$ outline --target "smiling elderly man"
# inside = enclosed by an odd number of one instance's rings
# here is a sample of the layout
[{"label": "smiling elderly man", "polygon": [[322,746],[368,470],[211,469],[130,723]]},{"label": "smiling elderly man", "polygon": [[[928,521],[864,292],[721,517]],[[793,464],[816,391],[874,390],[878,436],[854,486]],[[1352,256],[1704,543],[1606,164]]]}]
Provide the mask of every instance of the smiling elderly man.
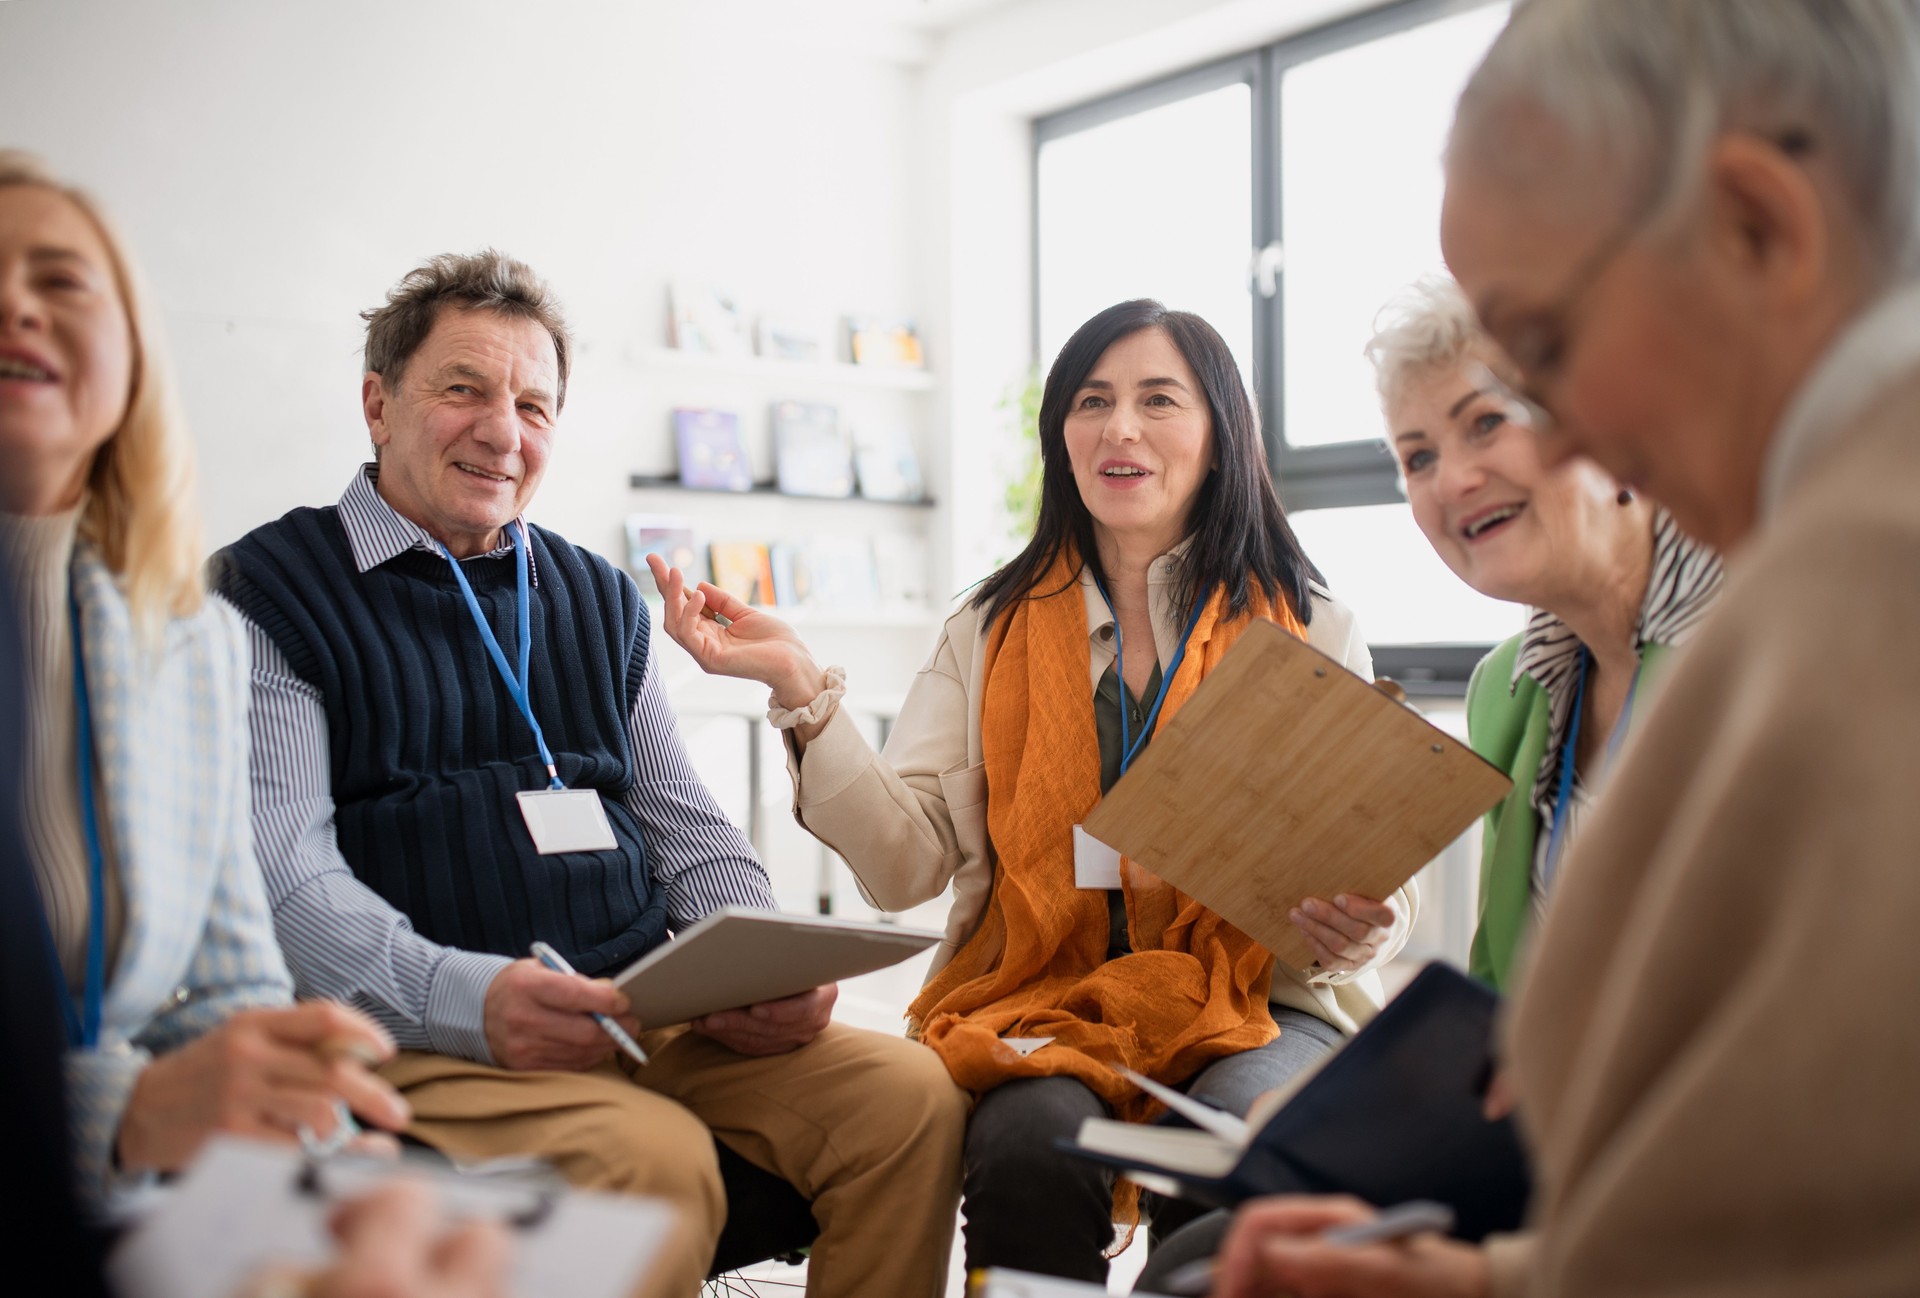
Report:
[{"label": "smiling elderly man", "polygon": [[[810,1261],[810,1294],[936,1295],[943,1285],[956,1205],[965,1101],[934,1054],[913,1043],[828,1023],[834,988],[646,1034],[650,1066],[623,1069],[590,1012],[632,1021],[611,983],[565,976],[524,957],[534,939],[550,942],[583,974],[608,974],[723,904],[774,907],[765,871],[689,766],[649,648],[649,615],[635,583],[599,556],[522,520],[554,449],[573,348],[555,302],[524,264],[492,253],[438,257],[407,275],[368,320],[362,401],[377,460],[355,473],[336,507],[296,510],[230,546],[217,565],[219,589],[246,615],[253,637],[253,821],[280,937],[301,994],[339,999],[375,1014],[406,1050],[387,1070],[417,1116],[412,1134],[462,1160],[529,1154],[551,1158],[575,1183],[669,1198],[684,1224],[654,1275],[657,1293],[690,1294],[706,1270],[726,1211],[714,1136],[810,1198],[821,1231]],[[597,834],[560,838],[521,813],[525,793],[567,802]]]},{"label": "smiling elderly man", "polygon": [[1550,455],[1582,454],[1667,505],[1686,530],[1729,554],[1731,581],[1623,751],[1607,797],[1571,854],[1508,1027],[1512,1089],[1538,1162],[1533,1234],[1476,1250],[1432,1239],[1345,1249],[1312,1237],[1365,1211],[1347,1202],[1270,1201],[1241,1213],[1215,1295],[1389,1296],[1506,1294],[1667,1298],[1911,1295],[1920,1291],[1920,681],[1912,660],[1920,638],[1920,6],[1912,0],[1528,0],[1465,90],[1450,147],[1442,237],[1449,266],[1526,379],[1522,398]]}]

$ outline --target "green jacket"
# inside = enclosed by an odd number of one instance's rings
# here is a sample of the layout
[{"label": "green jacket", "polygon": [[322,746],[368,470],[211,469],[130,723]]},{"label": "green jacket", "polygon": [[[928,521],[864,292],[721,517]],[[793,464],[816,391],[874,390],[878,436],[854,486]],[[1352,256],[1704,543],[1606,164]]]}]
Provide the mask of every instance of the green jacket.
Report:
[{"label": "green jacket", "polygon": [[[1509,796],[1485,814],[1477,925],[1469,956],[1469,972],[1510,995],[1516,973],[1515,957],[1531,918],[1531,878],[1541,820],[1531,801],[1536,778],[1547,756],[1550,719],[1548,695],[1538,682],[1525,675],[1509,690],[1522,637],[1517,635],[1497,646],[1474,670],[1466,697],[1469,740],[1475,752],[1507,773],[1514,783]],[[1667,647],[1651,643],[1643,647],[1637,707],[1646,704],[1648,689],[1660,674]]]}]

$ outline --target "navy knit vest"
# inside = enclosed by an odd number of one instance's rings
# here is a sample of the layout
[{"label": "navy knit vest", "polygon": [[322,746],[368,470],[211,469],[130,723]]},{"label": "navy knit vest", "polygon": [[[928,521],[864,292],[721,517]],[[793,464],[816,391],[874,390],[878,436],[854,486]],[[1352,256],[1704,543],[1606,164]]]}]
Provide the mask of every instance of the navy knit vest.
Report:
[{"label": "navy knit vest", "polygon": [[[531,732],[496,671],[445,557],[414,549],[360,574],[335,508],[295,510],[224,550],[213,566],[216,589],[273,640],[296,674],[319,690],[325,706],[338,846],[357,877],[411,919],[416,931],[443,945],[519,958],[535,939],[549,941],[586,975],[615,970],[665,938],[665,896],[650,876],[639,821],[620,799],[637,779],[627,726],[643,675],[649,640],[647,609],[634,583],[605,560],[537,527],[529,528],[536,585],[531,592],[530,700],[567,788],[597,790],[619,847],[614,851],[538,855],[514,795],[549,784]],[[509,660],[517,664],[516,559],[510,555],[466,560],[461,567]]]}]

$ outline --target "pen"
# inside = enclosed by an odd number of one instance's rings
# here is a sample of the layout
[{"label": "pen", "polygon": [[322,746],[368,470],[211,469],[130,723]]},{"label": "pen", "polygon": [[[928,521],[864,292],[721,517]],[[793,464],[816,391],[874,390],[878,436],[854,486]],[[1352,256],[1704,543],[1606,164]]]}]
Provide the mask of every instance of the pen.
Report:
[{"label": "pen", "polygon": [[[648,1056],[635,1040],[610,1016],[592,1011],[591,1016],[598,1025],[616,1044],[625,1053],[637,1063],[644,1066],[650,1062]],[[541,940],[531,943],[530,954],[548,969],[570,976],[580,976],[554,948]]]},{"label": "pen", "polygon": [[[1452,1209],[1443,1204],[1427,1200],[1413,1200],[1392,1207],[1367,1220],[1326,1230],[1318,1238],[1318,1242],[1349,1247],[1391,1241],[1426,1232],[1444,1233],[1452,1229],[1456,1219]],[[1162,1293],[1171,1296],[1203,1295],[1211,1292],[1216,1268],[1215,1259],[1200,1260],[1175,1269],[1161,1284]]]}]

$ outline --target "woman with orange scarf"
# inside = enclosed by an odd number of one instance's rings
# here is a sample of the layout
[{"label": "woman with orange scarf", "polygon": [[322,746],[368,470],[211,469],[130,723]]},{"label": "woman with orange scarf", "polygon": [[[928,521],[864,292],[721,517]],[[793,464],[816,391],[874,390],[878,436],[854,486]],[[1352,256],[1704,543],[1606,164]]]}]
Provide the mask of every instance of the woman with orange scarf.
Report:
[{"label": "woman with orange scarf", "polygon": [[[1217,914],[1077,832],[1081,820],[1256,617],[1274,621],[1366,676],[1371,663],[1349,612],[1327,594],[1285,520],[1273,487],[1249,397],[1228,347],[1203,319],[1142,300],[1107,308],[1073,334],[1050,371],[1041,405],[1042,501],[1035,539],[953,613],[878,756],[839,707],[845,672],[820,668],[787,625],[703,583],[696,591],[654,558],[669,633],[708,672],[759,680],[773,691],[769,718],[787,733],[798,819],[847,860],[874,905],[901,910],[953,890],[947,937],[909,1014],[911,1028],[978,1099],[966,1142],[966,1262],[1101,1281],[1115,1221],[1136,1217],[1130,1187],[1054,1148],[1089,1115],[1148,1120],[1158,1108],[1113,1068],[1120,1064],[1236,1111],[1333,1047],[1380,1003],[1377,969],[1405,942],[1414,904],[1411,888],[1384,900],[1344,896],[1305,903],[1295,918],[1320,958],[1311,969],[1276,968],[1272,954]],[[1156,1234],[1190,1217],[1183,1205],[1155,1204]]]}]

